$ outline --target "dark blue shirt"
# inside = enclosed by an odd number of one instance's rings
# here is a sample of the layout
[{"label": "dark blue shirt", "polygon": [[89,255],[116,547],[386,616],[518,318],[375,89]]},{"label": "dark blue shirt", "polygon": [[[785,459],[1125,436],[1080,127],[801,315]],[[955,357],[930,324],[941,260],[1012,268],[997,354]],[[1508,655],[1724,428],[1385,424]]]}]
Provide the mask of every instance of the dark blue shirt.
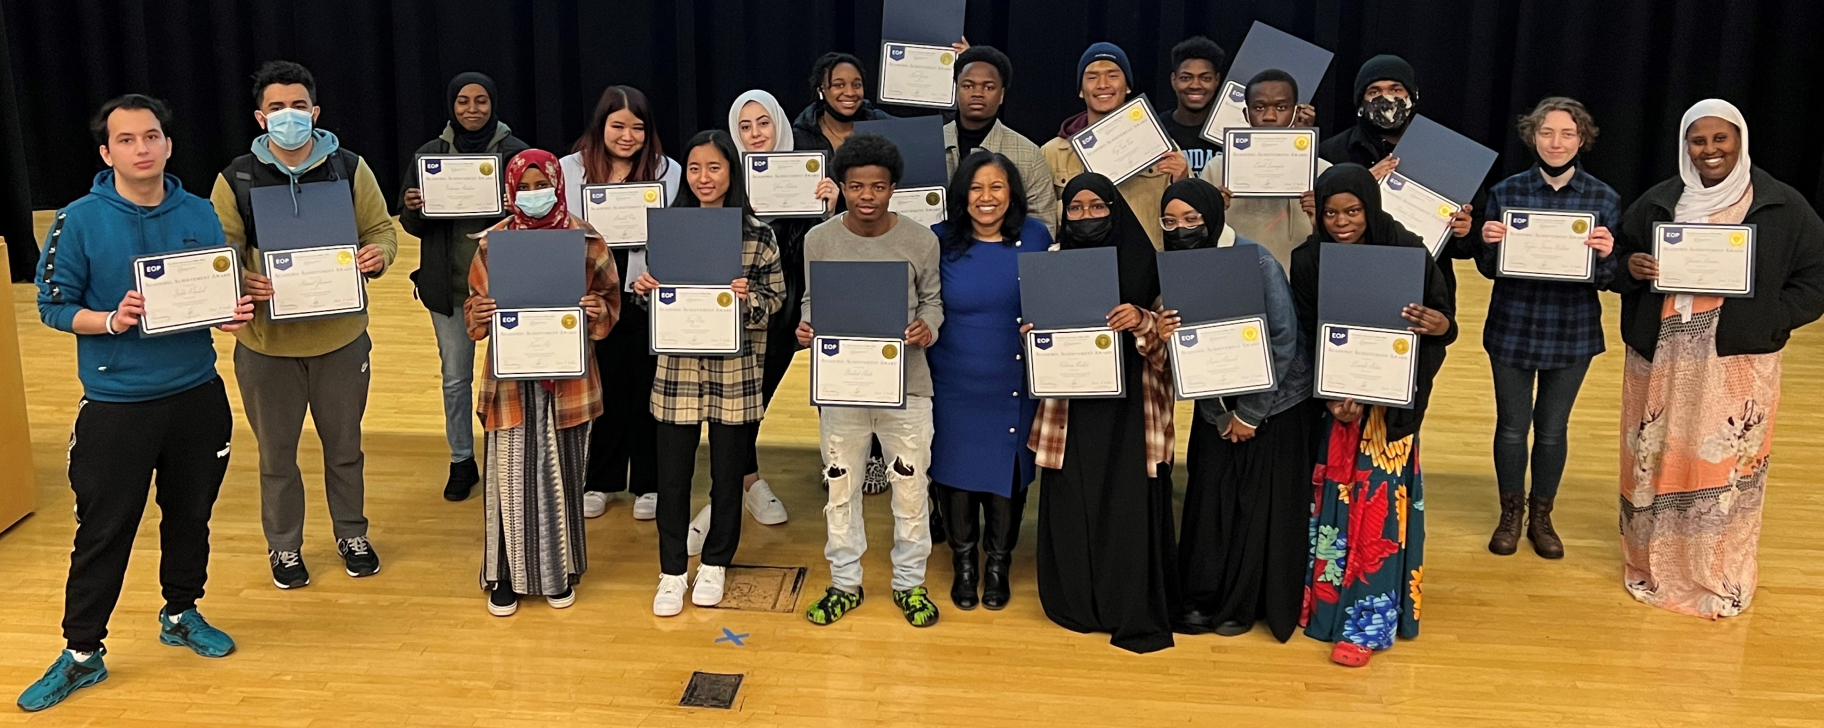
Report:
[{"label": "dark blue shirt", "polygon": [[[1540,370],[1564,368],[1587,360],[1605,351],[1598,293],[1618,271],[1617,255],[1596,259],[1594,283],[1496,277],[1498,246],[1480,245],[1475,259],[1480,273],[1494,280],[1482,342],[1492,361],[1514,368]],[[1487,219],[1499,221],[1505,209],[1565,210],[1595,213],[1597,225],[1607,227],[1613,234],[1620,226],[1620,197],[1612,188],[1578,167],[1565,187],[1553,190],[1536,166],[1495,184],[1487,195]]]}]

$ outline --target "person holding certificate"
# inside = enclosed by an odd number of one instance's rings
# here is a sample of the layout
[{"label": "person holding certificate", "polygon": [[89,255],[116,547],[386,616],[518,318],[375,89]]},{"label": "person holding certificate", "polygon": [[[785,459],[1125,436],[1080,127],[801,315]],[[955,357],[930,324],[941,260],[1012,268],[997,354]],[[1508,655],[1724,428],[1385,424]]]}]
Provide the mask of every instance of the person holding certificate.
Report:
[{"label": "person holding certificate", "polygon": [[[661,355],[651,394],[651,413],[657,421],[659,507],[658,522],[661,575],[652,610],[656,616],[675,616],[682,611],[684,592],[689,585],[688,556],[703,553],[691,599],[696,606],[711,607],[721,602],[728,568],[739,545],[744,479],[754,458],[752,451],[765,407],[761,390],[770,317],[781,308],[785,284],[773,231],[751,213],[739,168],[740,158],[729,135],[717,129],[698,133],[686,146],[685,184],[673,206],[742,209],[742,277],[731,281],[729,292],[739,298],[742,352],[732,356]],[[709,425],[712,500],[692,522],[688,511],[702,424]],[[653,306],[650,296],[664,284],[646,272],[633,283],[643,306]],[[697,529],[707,532],[703,538],[687,545],[687,535]]]},{"label": "person holding certificate", "polygon": [[[588,567],[583,507],[592,422],[602,414],[603,400],[595,352],[585,351],[587,373],[583,378],[554,380],[501,380],[488,368],[476,408],[486,433],[486,474],[483,493],[486,528],[481,575],[482,586],[489,591],[488,613],[502,617],[516,613],[521,595],[543,595],[554,609],[574,604],[574,586]],[[469,336],[474,342],[488,338],[497,303],[490,297],[487,231],[581,229],[587,232],[584,270],[577,272],[589,282],[580,304],[586,314],[588,339],[602,341],[621,319],[621,300],[614,262],[600,236],[581,219],[571,215],[563,194],[564,175],[560,161],[551,153],[533,148],[513,157],[505,170],[511,216],[483,232],[467,282],[472,292],[463,307]]]},{"label": "person holding certificate", "polygon": [[[1423,575],[1424,497],[1418,435],[1437,373],[1458,333],[1452,296],[1435,264],[1424,269],[1424,301],[1410,303],[1401,313],[1419,336],[1417,378],[1411,409],[1363,405],[1352,400],[1327,400],[1317,447],[1317,498],[1309,531],[1313,566],[1307,577],[1302,621],[1308,636],[1335,644],[1330,660],[1349,667],[1366,666],[1373,652],[1392,647],[1396,635],[1409,639],[1418,636]],[[1318,290],[1321,248],[1326,243],[1424,248],[1422,240],[1399,225],[1381,206],[1379,186],[1368,169],[1356,164],[1338,164],[1318,178],[1316,194],[1321,223],[1310,239],[1294,252],[1291,280],[1305,351],[1315,351],[1319,295],[1336,293]]]},{"label": "person holding certificate", "polygon": [[[1308,547],[1311,462],[1311,413],[1306,407],[1311,387],[1309,353],[1301,351],[1297,314],[1286,273],[1269,250],[1240,236],[1225,224],[1222,193],[1203,179],[1188,179],[1169,187],[1163,204],[1167,251],[1247,245],[1256,250],[1266,303],[1266,336],[1271,345],[1275,388],[1248,395],[1197,400],[1187,453],[1188,476],[1176,559],[1185,602],[1176,616],[1180,632],[1235,636],[1251,630],[1257,620],[1264,620],[1277,641],[1287,642],[1298,624]],[[1182,322],[1175,311],[1166,311],[1160,325],[1160,339],[1169,341]]]},{"label": "person holding certificate", "polygon": [[[1297,197],[1236,197],[1222,185],[1226,159],[1221,151],[1217,151],[1204,167],[1200,177],[1221,189],[1226,209],[1227,224],[1239,236],[1263,246],[1278,260],[1283,269],[1289,265],[1292,251],[1313,233],[1316,211],[1314,191],[1307,191]],[[1248,121],[1251,126],[1265,128],[1285,128],[1316,125],[1315,109],[1308,105],[1298,104],[1299,88],[1295,78],[1284,70],[1268,69],[1260,72],[1246,82],[1244,93]],[[1330,167],[1330,162],[1320,156],[1316,161],[1316,173],[1320,174]]]},{"label": "person holding certificate", "polygon": [[[1608,288],[1618,269],[1611,231],[1620,228],[1620,195],[1581,166],[1579,153],[1593,142],[1599,130],[1584,104],[1566,97],[1548,97],[1519,119],[1520,137],[1535,151],[1536,165],[1493,186],[1488,193],[1488,220],[1482,228],[1485,244],[1475,259],[1481,273],[1494,281],[1483,337],[1493,376],[1498,421],[1493,447],[1501,513],[1488,547],[1493,554],[1514,554],[1523,529],[1538,556],[1561,559],[1564,545],[1552,526],[1551,514],[1568,451],[1568,420],[1591,359],[1605,350],[1598,290]],[[1525,483],[1530,459],[1532,474],[1531,496]],[[1512,218],[1514,229],[1502,221]]]},{"label": "person holding certificate", "polygon": [[[478,243],[472,236],[495,222],[487,217],[457,218],[426,217],[422,212],[424,204],[415,165],[402,176],[407,181],[401,197],[399,225],[420,240],[420,268],[411,274],[420,302],[429,310],[440,357],[446,440],[451,452],[450,473],[443,492],[445,500],[464,501],[479,481],[479,470],[474,458],[473,403],[474,344],[467,336],[466,321],[459,311],[468,295],[467,274]],[[483,73],[467,72],[452,78],[446,92],[449,116],[442,134],[418,147],[414,155],[494,155],[497,166],[504,168],[506,160],[530,147],[494,114],[498,96],[494,81]]]},{"label": "person holding certificate", "polygon": [[942,126],[948,171],[953,177],[961,159],[980,150],[1002,155],[1013,161],[1019,172],[1021,186],[1025,191],[1027,215],[1043,223],[1049,235],[1055,231],[1059,215],[1056,189],[1051,185],[1052,173],[1038,145],[1000,121],[1000,114],[1011,80],[1011,61],[1002,51],[990,46],[978,45],[962,50],[955,65],[958,106],[956,119]]},{"label": "person holding certificate", "polygon": [[[1780,404],[1781,350],[1795,329],[1816,321],[1824,311],[1824,222],[1796,190],[1751,164],[1746,121],[1735,105],[1709,98],[1688,109],[1680,123],[1679,176],[1651,187],[1624,214],[1616,249],[1628,268],[1613,284],[1622,297],[1621,334],[1628,348],[1623,382],[1620,489],[1625,588],[1639,601],[1668,610],[1712,619],[1739,615],[1752,605],[1757,579],[1756,553],[1773,439],[1772,429]],[[1655,256],[1655,239],[1668,223],[1751,225],[1751,233],[1729,242],[1750,249],[1751,271],[1722,270],[1712,274],[1723,278],[1752,276],[1750,297],[1657,293],[1652,286],[1671,261]]]},{"label": "person holding certificate", "polygon": [[814,101],[803,109],[790,123],[798,151],[832,151],[840,149],[854,132],[854,122],[896,117],[877,108],[869,101],[861,61],[849,53],[831,52],[821,56],[814,62],[809,84]]}]

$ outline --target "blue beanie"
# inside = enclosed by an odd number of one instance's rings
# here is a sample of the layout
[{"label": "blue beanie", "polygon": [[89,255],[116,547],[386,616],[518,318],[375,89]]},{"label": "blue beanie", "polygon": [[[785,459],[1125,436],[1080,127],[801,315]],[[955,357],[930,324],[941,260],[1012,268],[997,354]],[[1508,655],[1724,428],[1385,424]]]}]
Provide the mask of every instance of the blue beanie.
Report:
[{"label": "blue beanie", "polygon": [[1090,64],[1096,61],[1110,61],[1116,64],[1123,73],[1131,90],[1134,80],[1127,54],[1120,47],[1108,42],[1098,42],[1087,48],[1079,59],[1077,74],[1077,83],[1081,85],[1083,75]]}]

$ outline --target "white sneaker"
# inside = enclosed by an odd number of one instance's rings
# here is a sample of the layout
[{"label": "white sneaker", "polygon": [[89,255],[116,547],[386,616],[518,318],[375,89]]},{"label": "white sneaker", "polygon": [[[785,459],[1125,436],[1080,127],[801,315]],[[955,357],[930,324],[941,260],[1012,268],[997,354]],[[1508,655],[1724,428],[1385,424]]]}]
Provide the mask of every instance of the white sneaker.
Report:
[{"label": "white sneaker", "polygon": [[701,607],[712,607],[718,605],[723,598],[726,567],[701,565],[698,570],[697,577],[692,594],[692,604]]},{"label": "white sneaker", "polygon": [[689,585],[688,576],[680,575],[666,575],[662,574],[653,603],[653,613],[657,616],[666,617],[675,616],[682,612],[683,596]]},{"label": "white sneaker", "polygon": [[583,501],[583,510],[585,518],[593,519],[602,516],[607,510],[611,496],[611,494],[591,491],[584,494]]},{"label": "white sneaker", "polygon": [[687,537],[687,551],[689,556],[699,556],[704,547],[711,520],[711,506],[705,505],[690,523],[690,527]]},{"label": "white sneaker", "polygon": [[657,502],[658,498],[655,492],[638,496],[635,501],[632,510],[633,519],[644,521],[656,519]]},{"label": "white sneaker", "polygon": [[783,524],[788,520],[788,514],[783,504],[775,495],[766,480],[758,479],[752,488],[745,491],[743,497],[744,508],[758,523],[769,526]]}]

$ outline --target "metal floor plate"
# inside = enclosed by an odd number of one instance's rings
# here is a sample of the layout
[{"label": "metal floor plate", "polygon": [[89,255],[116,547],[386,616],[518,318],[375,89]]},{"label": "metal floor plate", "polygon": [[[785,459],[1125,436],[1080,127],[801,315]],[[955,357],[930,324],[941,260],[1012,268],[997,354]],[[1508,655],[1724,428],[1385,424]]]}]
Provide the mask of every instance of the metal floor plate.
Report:
[{"label": "metal floor plate", "polygon": [[725,674],[693,672],[679,705],[683,707],[693,707],[723,709],[733,709],[744,677],[742,674]]},{"label": "metal floor plate", "polygon": [[808,571],[806,567],[784,567],[732,565],[727,569],[724,596],[717,609],[787,613],[796,611],[799,597]]}]

